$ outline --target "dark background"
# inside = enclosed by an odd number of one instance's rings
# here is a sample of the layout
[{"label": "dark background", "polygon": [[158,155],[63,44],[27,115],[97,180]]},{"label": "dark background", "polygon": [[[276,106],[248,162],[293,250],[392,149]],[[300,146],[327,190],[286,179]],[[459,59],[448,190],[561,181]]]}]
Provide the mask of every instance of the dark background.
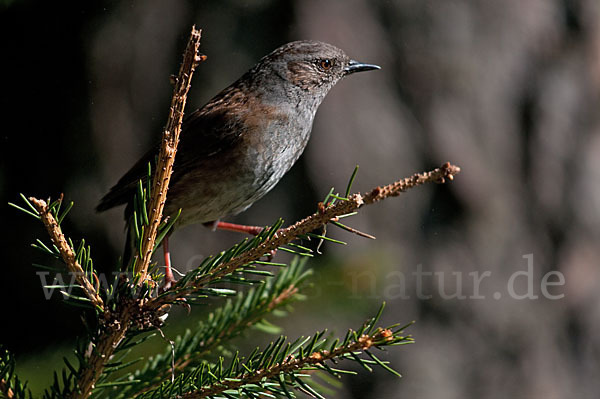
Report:
[{"label": "dark background", "polygon": [[[377,241],[368,241],[331,228],[330,235],[350,242],[348,247],[325,246],[325,255],[312,261],[318,276],[309,301],[298,304],[292,318],[283,322],[290,337],[328,326],[339,334],[370,316],[382,300],[389,302],[384,322],[417,320],[411,331],[418,343],[392,351],[388,358],[405,376],[401,381],[383,373],[348,380],[336,397],[418,398],[595,397],[599,391],[600,201],[600,3],[596,0],[399,0],[277,1],[271,0],[159,1],[73,1],[61,2],[5,0],[0,1],[1,80],[0,189],[1,244],[3,249],[0,342],[17,354],[19,368],[35,389],[48,383],[52,371],[82,329],[77,310],[63,307],[57,295],[46,302],[33,264],[49,261],[28,245],[37,238],[46,238],[40,223],[7,206],[21,193],[45,197],[63,194],[76,205],[63,227],[73,239],[84,237],[92,246],[96,267],[110,273],[120,252],[124,236],[120,209],[99,216],[92,211],[99,198],[155,140],[165,122],[171,91],[168,75],[176,73],[191,24],[203,28],[202,51],[210,57],[196,72],[188,110],[199,107],[273,49],[289,40],[316,39],[336,44],[354,58],[383,66],[381,71],[352,76],[332,90],[317,115],[311,141],[303,157],[272,193],[234,221],[265,225],[282,215],[289,223],[311,212],[333,184],[342,191],[356,163],[361,166],[354,189],[364,190],[452,160],[464,170],[451,185],[423,187],[365,210],[348,223],[377,236]],[[182,269],[192,267],[205,255],[223,249],[240,238],[236,234],[210,232],[200,226],[177,231],[172,240],[175,264]],[[534,300],[508,297],[506,285],[512,275],[527,268],[526,254],[533,254]],[[485,299],[446,299],[439,288],[452,292],[460,272],[466,296],[474,291],[468,272],[491,273],[479,290]],[[554,301],[541,296],[540,281],[549,271],[561,271],[567,283],[550,291],[565,297]],[[432,296],[428,299],[417,299],[413,271],[444,272],[426,280],[423,290]],[[398,298],[398,276],[405,276],[408,299]],[[528,289],[520,278],[517,293]]]}]

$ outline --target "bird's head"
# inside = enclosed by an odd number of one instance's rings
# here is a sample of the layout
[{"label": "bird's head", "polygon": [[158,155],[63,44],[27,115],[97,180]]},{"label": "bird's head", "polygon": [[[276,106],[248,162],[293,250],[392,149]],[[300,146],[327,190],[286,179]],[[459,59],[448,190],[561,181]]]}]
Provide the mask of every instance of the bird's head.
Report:
[{"label": "bird's head", "polygon": [[350,59],[341,49],[326,43],[315,41],[296,41],[285,44],[263,58],[256,67],[266,74],[273,74],[278,76],[302,91],[312,92],[316,95],[320,94],[324,96],[339,80],[348,75],[356,72],[380,69],[377,65],[363,63]]}]

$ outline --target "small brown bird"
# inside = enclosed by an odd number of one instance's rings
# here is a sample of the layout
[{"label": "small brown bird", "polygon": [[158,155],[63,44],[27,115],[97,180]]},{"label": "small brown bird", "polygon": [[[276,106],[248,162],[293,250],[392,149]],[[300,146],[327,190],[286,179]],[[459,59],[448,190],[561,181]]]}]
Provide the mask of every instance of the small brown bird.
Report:
[{"label": "small brown bird", "polygon": [[[184,120],[164,214],[173,215],[182,210],[174,228],[193,223],[203,223],[214,228],[257,234],[261,228],[220,222],[221,218],[242,212],[270,191],[297,160],[307,145],[316,111],[329,90],[342,78],[356,72],[380,69],[377,65],[361,63],[350,59],[343,51],[329,44],[315,41],[297,41],[283,45],[266,56],[234,83],[219,93],[204,106],[192,113]],[[101,200],[97,208],[99,212],[127,203],[125,218],[129,220],[132,210],[131,204],[139,180],[146,180],[148,163],[154,164],[159,147],[155,146],[133,166]],[[167,236],[163,242],[166,263],[165,286],[169,286],[174,279],[171,269]]]}]

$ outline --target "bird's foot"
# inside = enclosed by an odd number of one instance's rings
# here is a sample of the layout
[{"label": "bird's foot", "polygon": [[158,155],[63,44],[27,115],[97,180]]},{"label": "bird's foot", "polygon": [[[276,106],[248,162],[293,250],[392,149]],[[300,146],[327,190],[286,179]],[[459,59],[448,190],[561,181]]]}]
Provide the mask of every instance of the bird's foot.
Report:
[{"label": "bird's foot", "polygon": [[256,236],[262,232],[265,228],[258,226],[253,226],[223,222],[218,220],[213,222],[204,223],[205,226],[210,228],[214,231],[217,230],[224,230],[231,231],[248,234]]},{"label": "bird's foot", "polygon": [[175,282],[176,281],[173,274],[172,270],[168,240],[168,236],[164,238],[162,245],[163,245],[165,268],[165,272],[164,281],[160,289],[161,292],[164,292],[170,289]]},{"label": "bird's foot", "polygon": [[[259,235],[264,229],[265,227],[244,225],[218,221],[204,223],[204,226],[211,228],[213,231],[218,230],[224,230],[237,232],[241,233],[248,234],[255,236]],[[277,251],[277,249],[272,249],[269,253],[265,255],[266,261],[271,262]]]}]

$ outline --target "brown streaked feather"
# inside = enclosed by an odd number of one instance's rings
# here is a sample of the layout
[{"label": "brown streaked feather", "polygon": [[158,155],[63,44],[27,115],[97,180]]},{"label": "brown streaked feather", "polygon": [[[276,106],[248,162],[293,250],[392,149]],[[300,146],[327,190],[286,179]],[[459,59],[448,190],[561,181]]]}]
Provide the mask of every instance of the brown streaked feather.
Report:
[{"label": "brown streaked feather", "polygon": [[[173,182],[179,179],[179,171],[185,171],[187,165],[199,159],[212,156],[233,145],[246,129],[237,109],[240,105],[247,102],[247,96],[240,87],[240,80],[220,93],[202,108],[192,113],[184,120],[172,178]],[[96,210],[101,212],[126,203],[132,200],[139,181],[146,182],[148,163],[154,168],[159,149],[158,143],[142,157],[110,190],[101,200]]]}]

